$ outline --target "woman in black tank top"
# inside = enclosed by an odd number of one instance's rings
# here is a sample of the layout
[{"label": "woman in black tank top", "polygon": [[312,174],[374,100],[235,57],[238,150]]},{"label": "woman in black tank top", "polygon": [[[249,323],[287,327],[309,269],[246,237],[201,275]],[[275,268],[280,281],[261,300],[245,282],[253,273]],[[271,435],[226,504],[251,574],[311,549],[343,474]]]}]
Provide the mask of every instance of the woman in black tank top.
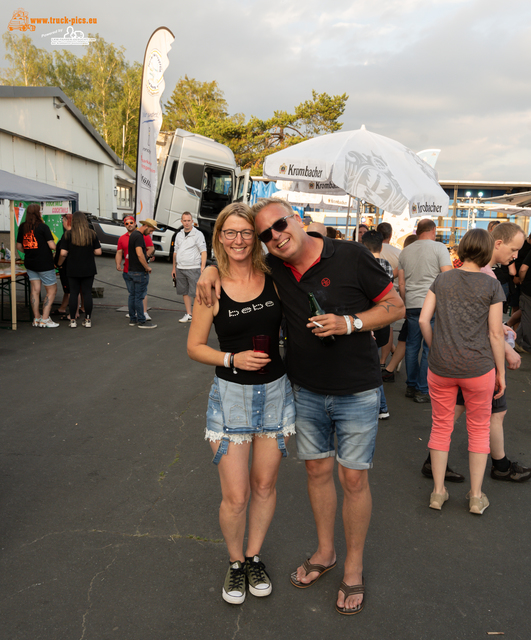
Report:
[{"label": "woman in black tank top", "polygon": [[[276,482],[281,458],[287,454],[286,443],[288,436],[295,433],[295,412],[292,392],[279,352],[279,330],[282,313],[279,299],[268,272],[261,244],[254,230],[254,219],[250,207],[241,203],[232,203],[220,213],[213,231],[213,247],[221,277],[221,296],[214,306],[195,305],[188,340],[188,354],[193,359],[216,367],[216,376],[210,391],[207,415],[206,438],[210,443],[219,470],[222,492],[220,511],[220,525],[229,551],[229,566],[222,591],[223,599],[233,604],[244,603],[247,584],[252,595],[262,597],[271,594],[272,585],[259,554],[274,512],[276,501]],[[253,351],[253,336],[269,336],[269,354]],[[221,346],[219,351],[206,343],[213,323]],[[243,548],[247,506],[250,499],[247,549]],[[252,445],[253,451],[251,469],[248,462]]]}]

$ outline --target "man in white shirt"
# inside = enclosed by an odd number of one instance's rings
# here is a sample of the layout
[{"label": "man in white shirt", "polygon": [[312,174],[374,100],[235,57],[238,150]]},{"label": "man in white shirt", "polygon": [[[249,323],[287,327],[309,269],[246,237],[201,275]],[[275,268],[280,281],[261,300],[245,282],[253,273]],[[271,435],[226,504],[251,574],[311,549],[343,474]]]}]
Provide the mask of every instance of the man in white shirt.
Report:
[{"label": "man in white shirt", "polygon": [[194,297],[198,279],[206,264],[207,254],[206,242],[203,233],[194,227],[192,216],[189,212],[183,212],[181,219],[183,229],[176,235],[173,259],[173,266],[172,275],[176,282],[176,293],[183,296],[186,313],[178,322],[185,323],[192,321],[192,298]]}]

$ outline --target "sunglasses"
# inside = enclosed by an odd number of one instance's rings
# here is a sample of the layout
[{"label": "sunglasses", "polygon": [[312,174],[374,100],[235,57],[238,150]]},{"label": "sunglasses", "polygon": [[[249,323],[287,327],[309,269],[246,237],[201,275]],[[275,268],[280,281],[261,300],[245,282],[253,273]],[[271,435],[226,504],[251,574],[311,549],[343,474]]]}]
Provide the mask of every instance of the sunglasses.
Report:
[{"label": "sunglasses", "polygon": [[279,233],[285,230],[288,225],[287,220],[296,214],[290,214],[278,220],[272,225],[258,235],[259,240],[264,243],[268,243],[273,238],[272,230],[273,230]]}]

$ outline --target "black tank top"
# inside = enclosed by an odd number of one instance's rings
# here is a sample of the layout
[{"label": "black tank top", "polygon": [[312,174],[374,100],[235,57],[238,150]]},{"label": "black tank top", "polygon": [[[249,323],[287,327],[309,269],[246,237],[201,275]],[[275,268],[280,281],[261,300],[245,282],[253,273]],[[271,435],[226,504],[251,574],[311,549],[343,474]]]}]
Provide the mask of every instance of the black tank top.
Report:
[{"label": "black tank top", "polygon": [[224,367],[216,367],[216,374],[219,378],[240,384],[263,384],[271,382],[281,377],[285,372],[283,363],[279,353],[279,329],[282,316],[281,304],[273,284],[272,278],[266,274],[263,292],[255,299],[244,303],[233,301],[222,288],[219,303],[219,310],[214,319],[214,324],[220,345],[220,349],[224,352],[236,353],[253,349],[253,336],[260,335],[270,335],[270,354],[271,362],[266,365],[267,373],[263,374],[237,369],[237,374],[233,373],[232,369]]}]

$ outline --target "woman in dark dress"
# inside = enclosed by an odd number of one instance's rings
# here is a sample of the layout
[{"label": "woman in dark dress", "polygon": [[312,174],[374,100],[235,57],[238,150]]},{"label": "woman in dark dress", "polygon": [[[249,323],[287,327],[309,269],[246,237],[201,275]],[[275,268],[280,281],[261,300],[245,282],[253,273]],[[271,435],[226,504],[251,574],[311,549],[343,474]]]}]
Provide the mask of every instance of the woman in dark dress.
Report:
[{"label": "woman in dark dress", "polygon": [[74,328],[77,326],[76,317],[79,293],[83,295],[85,310],[85,318],[82,324],[87,328],[91,327],[91,316],[93,304],[92,299],[92,285],[97,271],[94,256],[102,254],[101,246],[95,232],[89,228],[86,216],[83,212],[75,212],[72,216],[72,229],[65,233],[58,264],[61,265],[68,256],[67,273],[70,292],[69,304],[70,316],[70,327]]}]

